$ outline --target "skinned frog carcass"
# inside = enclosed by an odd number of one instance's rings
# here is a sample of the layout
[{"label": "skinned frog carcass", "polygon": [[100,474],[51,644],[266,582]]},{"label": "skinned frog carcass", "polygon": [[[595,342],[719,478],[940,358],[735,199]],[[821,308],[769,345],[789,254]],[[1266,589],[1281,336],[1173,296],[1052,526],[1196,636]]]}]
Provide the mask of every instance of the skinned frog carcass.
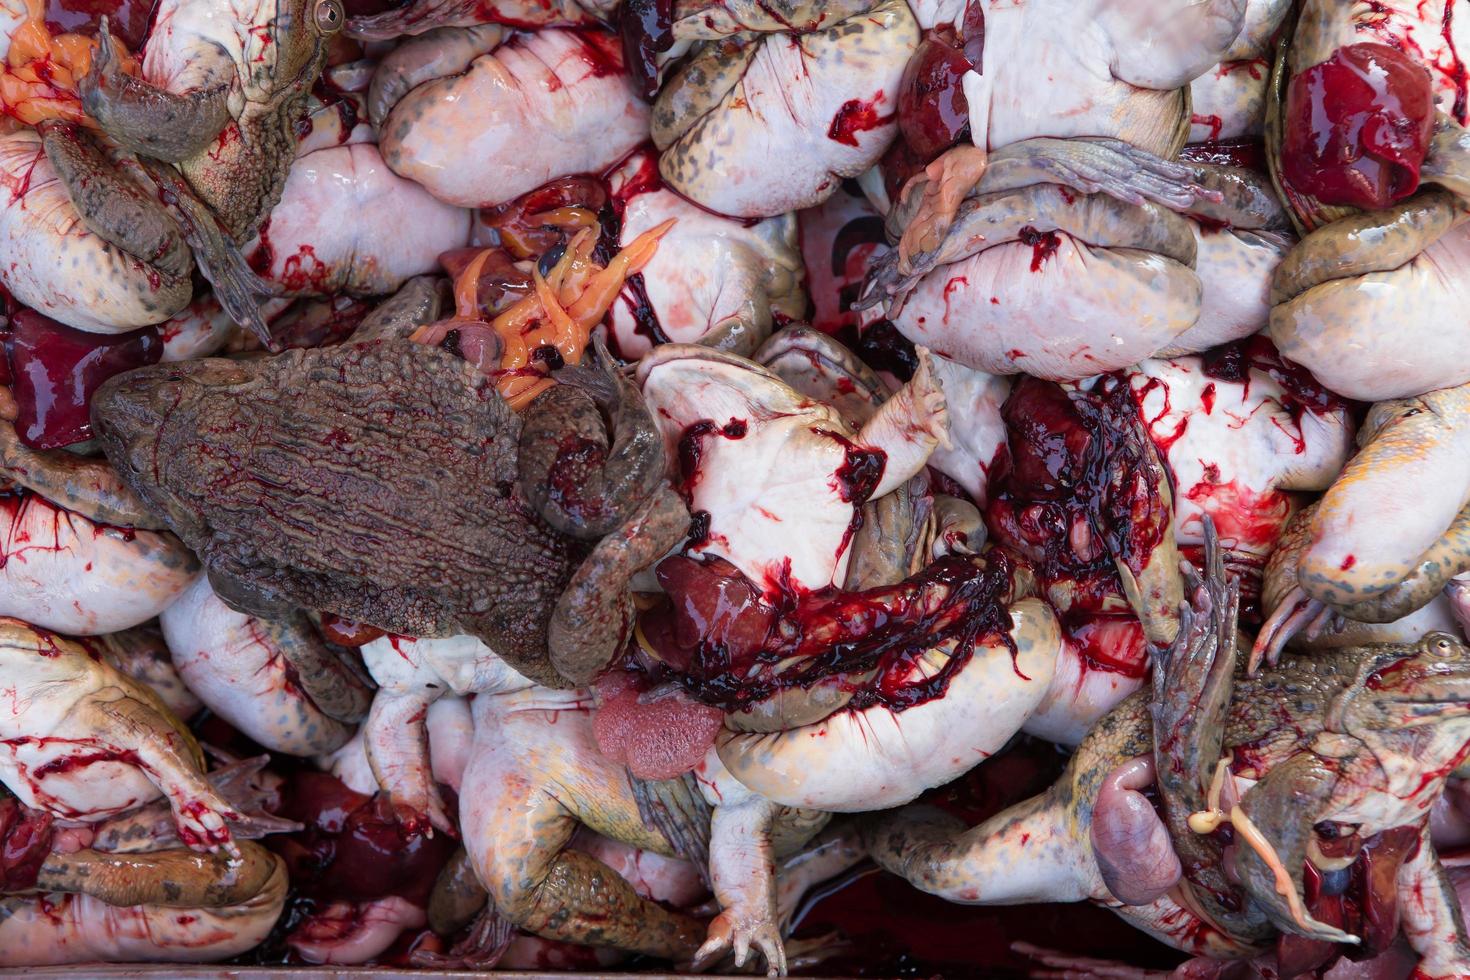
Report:
[{"label": "skinned frog carcass", "polygon": [[[637,389],[611,373],[602,354],[588,367],[567,370],[518,417],[484,374],[442,349],[383,337],[250,362],[207,359],[119,375],[97,392],[92,405],[96,432],[122,474],[201,556],[214,592],[234,609],[267,619],[306,607],[406,635],[447,635],[473,630],[520,670],[554,685],[565,684],[552,663],[589,655],[577,643],[616,644],[625,577],[672,545],[685,526],[678,500],[661,487],[664,467],[659,440]],[[555,617],[603,617],[610,635],[572,636],[548,658],[548,628]],[[476,502],[462,507],[439,496],[447,485],[472,493]],[[581,563],[581,553],[612,530],[616,539]],[[611,440],[599,404],[615,419]],[[241,412],[253,419],[248,437],[240,429]]]},{"label": "skinned frog carcass", "polygon": [[1345,397],[1369,401],[1403,398],[1470,381],[1470,332],[1462,327],[1470,233],[1464,225],[1465,161],[1470,148],[1460,55],[1470,37],[1470,17],[1458,16],[1455,1],[1356,5],[1314,0],[1305,4],[1277,62],[1267,149],[1276,182],[1305,236],[1279,268],[1273,286],[1270,334],[1282,352]]},{"label": "skinned frog carcass", "polygon": [[160,624],[180,678],[213,711],[266,749],[291,755],[312,756],[336,750],[351,737],[354,724],[366,715],[372,692],[328,649],[304,614],[270,620],[247,616],[227,607],[213,592],[203,575],[160,615]]},{"label": "skinned frog carcass", "polygon": [[0,474],[15,485],[0,497],[0,539],[4,560],[0,570],[0,615],[24,616],[36,625],[74,635],[106,634],[142,624],[170,605],[200,573],[197,559],[103,460],[89,459],[63,451],[32,450],[21,443],[12,423],[0,421]]},{"label": "skinned frog carcass", "polygon": [[[1036,138],[996,150],[978,173],[966,174],[961,163],[952,177],[916,176],[886,219],[889,240],[898,245],[871,269],[860,307],[885,306],[884,313],[905,335],[971,367],[994,373],[1026,373],[1049,380],[1071,380],[1122,368],[1159,352],[1193,350],[1252,332],[1263,324],[1268,277],[1280,255],[1285,218],[1265,179],[1243,168],[1165,162],[1117,140]],[[953,212],[937,221],[930,199],[934,194],[953,194]],[[951,148],[940,163],[975,149]],[[1206,295],[1201,280],[1217,282]]]},{"label": "skinned frog carcass", "polygon": [[[465,207],[486,207],[507,202],[557,177],[606,170],[648,137],[648,109],[632,92],[617,39],[607,32],[552,29],[512,37],[497,27],[462,29],[478,32],[460,57],[445,61],[427,57],[376,86],[369,96],[369,109],[378,123],[382,158],[395,173],[420,183],[440,201]],[[455,43],[436,34],[410,40],[388,58],[379,73],[392,66],[394,58],[409,59],[415,46],[431,47]],[[465,166],[466,155],[476,164]]]},{"label": "skinned frog carcass", "polygon": [[[650,660],[634,668],[635,694],[620,710],[653,721],[663,700],[650,692],[676,682],[728,712],[724,731],[715,730],[718,757],[735,778],[773,802],[840,812],[896,804],[966,771],[1012,736],[1047,690],[1059,642],[1054,616],[1035,599],[1009,605],[1006,567],[969,556],[983,542],[983,528],[972,504],[936,497],[934,510],[970,513],[969,523],[941,533],[917,476],[943,425],[942,400],[928,352],[920,352],[919,373],[887,401],[877,376],[831,340],[813,332],[788,327],[759,352],[768,368],[715,352],[671,345],[655,349],[639,366],[647,395],[666,438],[679,448],[682,480],[698,529],[679,555],[663,560],[657,574],[672,602],[640,620],[640,643]],[[661,719],[660,740],[688,736],[690,720]],[[835,646],[848,651],[840,663],[815,656]],[[981,691],[991,708],[982,715],[968,709]]]},{"label": "skinned frog carcass", "polygon": [[225,799],[204,779],[202,753],[191,735],[152,691],[92,657],[87,648],[14,619],[0,619],[0,653],[6,662],[4,698],[16,706],[0,732],[0,779],[26,804],[67,820],[96,820],[140,807],[162,796],[169,802],[179,839],[195,849],[237,853],[230,827],[231,822],[249,832],[252,820]]},{"label": "skinned frog carcass", "polygon": [[1288,0],[1247,0],[1242,27],[1235,40],[1221,56],[1219,63],[1194,79],[1190,85],[1191,128],[1189,143],[1216,143],[1260,139],[1264,130],[1274,37],[1292,7]]},{"label": "skinned frog carcass", "polygon": [[621,356],[632,359],[646,354],[657,342],[702,343],[749,357],[771,332],[773,318],[798,319],[805,307],[802,265],[796,242],[796,217],[787,213],[748,225],[701,210],[662,185],[656,173],[657,157],[646,151],[638,151],[608,177],[612,201],[621,211],[620,245],[627,246],[638,236],[671,218],[678,219],[661,249],[641,272],[642,296],[627,295],[613,307],[610,332]]},{"label": "skinned frog carcass", "polygon": [[[1284,975],[1293,976],[1329,962],[1345,947],[1362,957],[1388,949],[1402,932],[1420,959],[1416,976],[1461,976],[1470,966],[1460,909],[1428,837],[1428,812],[1470,744],[1463,710],[1470,650],[1446,634],[1431,633],[1417,642],[1341,649],[1331,657],[1287,658],[1254,680],[1236,672],[1236,599],[1212,537],[1207,543],[1207,579],[1191,583],[1191,603],[1175,643],[1155,657],[1153,693],[1135,695],[1098,723],[1053,789],[970,829],[928,808],[914,808],[875,818],[866,834],[874,858],[923,889],[968,904],[1089,900],[1107,905],[1136,926],[1188,953],[1216,959],[1246,959],[1274,946]],[[1156,780],[1163,803],[1161,816],[1140,793]],[[1233,836],[1215,832],[1229,822]]]},{"label": "skinned frog carcass", "polygon": [[[896,135],[899,81],[918,41],[918,28],[906,3],[896,0],[844,0],[840,3],[786,2],[775,4],[681,0],[666,11],[667,19],[639,17],[631,8],[624,12],[624,30],[634,32],[638,48],[663,47],[663,57],[687,50],[691,52],[663,84],[653,108],[652,136],[662,153],[659,170],[670,187],[716,213],[744,217],[771,216],[821,203],[835,192],[842,178],[856,176],[876,163]],[[653,63],[643,67],[644,82],[659,88]]]},{"label": "skinned frog carcass", "polygon": [[1301,493],[1327,489],[1353,450],[1353,425],[1347,406],[1313,382],[1309,375],[1279,359],[1264,336],[1217,348],[1199,356],[1145,360],[1125,373],[1142,421],[1174,479],[1175,537],[1182,549],[1196,551],[1204,542],[1204,518],[1213,520],[1230,568],[1241,576],[1243,596],[1250,600],[1259,595],[1260,575],[1300,502]]}]

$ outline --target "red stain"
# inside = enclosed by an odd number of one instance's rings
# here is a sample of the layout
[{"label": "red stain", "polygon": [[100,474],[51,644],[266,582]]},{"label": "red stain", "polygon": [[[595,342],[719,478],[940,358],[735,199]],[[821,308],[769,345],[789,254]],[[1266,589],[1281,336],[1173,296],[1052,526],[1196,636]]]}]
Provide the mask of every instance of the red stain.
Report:
[{"label": "red stain", "polygon": [[827,133],[828,138],[842,144],[856,147],[860,144],[856,133],[874,130],[894,119],[893,113],[882,117],[877,108],[886,98],[880,89],[868,100],[850,99],[840,107],[831,124]]}]

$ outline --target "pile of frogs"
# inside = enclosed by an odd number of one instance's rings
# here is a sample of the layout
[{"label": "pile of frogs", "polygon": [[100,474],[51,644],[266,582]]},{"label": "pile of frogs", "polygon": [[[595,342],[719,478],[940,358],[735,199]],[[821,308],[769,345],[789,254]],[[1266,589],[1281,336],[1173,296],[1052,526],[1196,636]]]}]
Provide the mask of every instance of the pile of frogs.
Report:
[{"label": "pile of frogs", "polygon": [[[1470,132],[1470,8],[1454,0],[174,0],[83,15],[36,0],[0,0],[0,277],[6,303],[0,405],[0,965],[231,960],[270,948],[298,963],[581,969],[657,961],[681,970],[788,972],[820,961],[834,942],[789,939],[806,892],[873,865],[956,904],[1093,902],[1183,954],[1179,976],[1470,977],[1461,897],[1470,893]],[[974,825],[929,801],[1020,737],[1054,742],[1069,760],[1053,787]],[[1144,970],[1027,946],[1037,975],[1138,977]]]}]

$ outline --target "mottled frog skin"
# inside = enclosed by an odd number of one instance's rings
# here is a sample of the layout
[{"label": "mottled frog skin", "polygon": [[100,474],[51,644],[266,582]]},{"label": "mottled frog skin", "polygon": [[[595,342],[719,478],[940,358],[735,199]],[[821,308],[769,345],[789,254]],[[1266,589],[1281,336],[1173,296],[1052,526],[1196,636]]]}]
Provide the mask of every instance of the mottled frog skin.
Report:
[{"label": "mottled frog skin", "polygon": [[443,351],[402,341],[379,340],[246,362],[214,359],[146,368],[115,378],[94,397],[93,413],[109,457],[125,478],[201,558],[217,595],[239,611],[270,619],[304,606],[414,637],[474,633],[521,670],[548,683],[564,685],[545,662],[546,630],[552,608],[576,567],[575,543],[538,518],[516,486],[521,420],[474,367]]}]

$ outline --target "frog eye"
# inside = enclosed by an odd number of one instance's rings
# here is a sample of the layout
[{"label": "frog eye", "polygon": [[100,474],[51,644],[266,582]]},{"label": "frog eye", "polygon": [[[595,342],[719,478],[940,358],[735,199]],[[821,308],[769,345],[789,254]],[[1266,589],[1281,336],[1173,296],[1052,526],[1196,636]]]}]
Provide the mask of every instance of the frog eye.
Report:
[{"label": "frog eye", "polygon": [[342,27],[345,19],[345,13],[340,0],[318,0],[314,8],[314,19],[317,30],[324,34],[334,33]]}]

